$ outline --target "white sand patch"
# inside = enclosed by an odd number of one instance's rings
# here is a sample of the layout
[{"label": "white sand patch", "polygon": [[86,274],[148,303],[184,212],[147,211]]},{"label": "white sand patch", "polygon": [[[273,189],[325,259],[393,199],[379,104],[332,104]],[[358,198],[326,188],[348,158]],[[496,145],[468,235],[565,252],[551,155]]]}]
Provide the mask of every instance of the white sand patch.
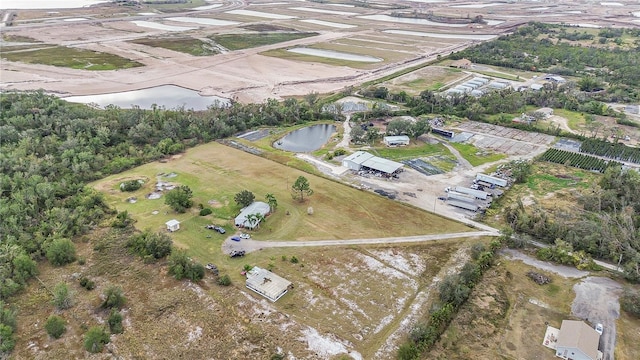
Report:
[{"label": "white sand patch", "polygon": [[308,349],[316,353],[320,356],[326,358],[341,354],[346,354],[352,358],[352,359],[359,360],[363,359],[362,355],[355,351],[349,351],[347,346],[351,348],[354,346],[346,341],[342,341],[332,334],[323,336],[315,329],[310,327],[302,331],[305,337],[298,340],[306,341],[308,345]]},{"label": "white sand patch", "polygon": [[345,24],[319,20],[311,19],[307,19],[303,20],[300,20],[300,21],[329,27],[346,29],[347,28],[351,28],[358,27],[355,25]]},{"label": "white sand patch", "polygon": [[155,15],[157,14],[153,12],[140,12],[142,13],[138,13],[138,15],[148,16]]},{"label": "white sand patch", "polygon": [[360,254],[357,256],[362,260],[363,260],[367,267],[371,270],[375,271],[380,274],[385,276],[391,278],[406,280],[412,280],[408,276],[397,270],[389,267],[384,264],[376,259],[372,257]]},{"label": "white sand patch", "polygon": [[624,4],[617,2],[601,2],[600,5],[605,6],[624,6]]},{"label": "white sand patch", "polygon": [[168,20],[178,22],[193,23],[203,25],[220,26],[224,26],[237,25],[239,22],[232,21],[222,20],[210,18],[186,17],[171,17],[166,19]]},{"label": "white sand patch", "polygon": [[196,27],[191,27],[173,26],[161,24],[156,22],[146,21],[131,21],[136,25],[142,27],[160,30],[171,31],[176,31],[176,32],[192,30],[197,29]]},{"label": "white sand patch", "polygon": [[196,326],[196,328],[188,333],[188,337],[187,342],[192,342],[202,337],[202,328],[198,326]]},{"label": "white sand patch", "polygon": [[233,10],[225,12],[229,14],[240,15],[256,17],[272,19],[286,20],[289,19],[294,19],[297,17],[286,15],[263,12],[248,10]]},{"label": "white sand patch", "polygon": [[375,334],[379,333],[382,330],[389,324],[393,321],[394,317],[394,315],[387,315],[387,316],[380,320],[379,324],[376,327],[373,332]]},{"label": "white sand patch", "polygon": [[602,28],[602,26],[593,24],[581,23],[572,23],[568,26],[587,28]]},{"label": "white sand patch", "polygon": [[477,40],[489,40],[494,38],[499,35],[481,34],[456,34],[442,33],[426,32],[422,32],[402,30],[383,30],[383,32],[392,34],[405,35],[427,37],[439,38],[454,39]]},{"label": "white sand patch", "polygon": [[63,21],[68,22],[72,22],[81,21],[90,20],[87,18],[66,18],[68,19],[63,19]]},{"label": "white sand patch", "polygon": [[340,11],[322,9],[303,7],[293,7],[288,9],[294,10],[310,12],[329,14],[336,15],[343,15],[347,16],[358,15],[359,13],[352,12]]},{"label": "white sand patch", "polygon": [[108,2],[111,0],[2,0],[0,3],[0,9],[61,9],[86,7],[102,3]]},{"label": "white sand patch", "polygon": [[505,5],[502,3],[487,3],[483,4],[474,4],[456,5],[452,5],[449,7],[456,8],[472,8],[470,9],[477,8],[482,8],[496,6],[501,5]]},{"label": "white sand patch", "polygon": [[410,257],[408,259],[402,255],[395,254],[393,250],[380,250],[370,252],[394,268],[409,274],[416,276],[418,276],[424,272],[426,268],[426,265],[422,259],[418,255],[414,254],[406,254]]},{"label": "white sand patch", "polygon": [[191,10],[205,10],[214,9],[222,6],[223,4],[218,3],[220,4],[215,4],[202,6],[196,7]]}]

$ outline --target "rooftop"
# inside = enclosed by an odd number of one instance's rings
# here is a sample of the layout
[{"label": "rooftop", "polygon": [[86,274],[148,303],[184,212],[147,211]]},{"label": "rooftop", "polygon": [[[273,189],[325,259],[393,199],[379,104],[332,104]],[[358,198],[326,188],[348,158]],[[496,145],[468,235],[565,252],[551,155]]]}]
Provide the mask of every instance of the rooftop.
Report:
[{"label": "rooftop", "polygon": [[593,328],[581,321],[563,320],[557,340],[557,347],[568,347],[577,348],[592,359],[597,359],[598,355],[599,335]]},{"label": "rooftop", "polygon": [[256,266],[251,269],[247,274],[246,287],[274,302],[284,295],[292,285],[291,282],[265,269],[260,268]]}]

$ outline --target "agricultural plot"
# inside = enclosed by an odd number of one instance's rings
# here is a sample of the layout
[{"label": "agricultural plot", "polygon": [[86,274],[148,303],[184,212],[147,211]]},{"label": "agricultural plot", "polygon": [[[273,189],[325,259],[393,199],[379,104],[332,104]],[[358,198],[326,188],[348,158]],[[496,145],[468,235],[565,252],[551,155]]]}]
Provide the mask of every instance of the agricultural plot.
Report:
[{"label": "agricultural plot", "polygon": [[211,44],[198,39],[187,37],[172,37],[170,38],[144,38],[132,40],[130,42],[143,45],[155,47],[160,47],[171,50],[185,53],[196,56],[205,56],[217,54],[221,52]]},{"label": "agricultural plot", "polygon": [[455,125],[454,128],[468,132],[474,135],[468,140],[479,149],[490,149],[498,153],[510,155],[525,155],[538,152],[542,154],[551,144],[556,139],[552,136],[540,133],[529,132],[496,125],[470,121],[466,121]]},{"label": "agricultural plot", "polygon": [[238,34],[222,34],[209,37],[218,44],[229,50],[238,50],[274,44],[318,35],[318,33],[312,32],[292,32],[288,33],[279,32],[275,33],[260,33]]},{"label": "agricultural plot", "polygon": [[543,153],[540,158],[542,160],[574,167],[591,171],[596,171],[602,173],[610,166],[621,166],[622,164],[617,162],[604,160],[593,156],[561,150],[552,148]]},{"label": "agricultural plot", "polygon": [[614,144],[594,139],[587,139],[581,143],[580,151],[586,153],[601,156],[612,159],[629,162],[636,163],[636,164],[640,163],[640,149],[629,147],[623,144],[617,143]]},{"label": "agricultural plot", "polygon": [[112,54],[104,52],[100,52],[76,48],[70,48],[62,46],[49,46],[31,50],[9,51],[3,51],[1,57],[7,60],[32,64],[39,64],[88,70],[106,70],[125,69],[142,66],[141,63]]},{"label": "agricultural plot", "polygon": [[456,69],[434,66],[429,66],[395,78],[384,82],[380,85],[387,87],[390,92],[397,93],[404,91],[409,95],[416,96],[426,90],[436,91],[446,86],[451,83],[459,81],[468,75]]}]

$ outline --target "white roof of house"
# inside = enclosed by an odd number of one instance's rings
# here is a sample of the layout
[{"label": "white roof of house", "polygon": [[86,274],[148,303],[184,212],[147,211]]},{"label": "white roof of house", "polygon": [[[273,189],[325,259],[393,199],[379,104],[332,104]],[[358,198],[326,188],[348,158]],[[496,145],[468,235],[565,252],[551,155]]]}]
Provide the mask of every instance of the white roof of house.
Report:
[{"label": "white roof of house", "polygon": [[362,166],[386,173],[390,174],[396,171],[401,168],[404,164],[393,161],[375,156],[362,163]]},{"label": "white roof of house", "polygon": [[374,155],[363,151],[358,151],[344,158],[343,161],[350,161],[359,165],[360,165],[365,161],[373,157],[374,157]]},{"label": "white roof of house", "polygon": [[170,220],[165,223],[168,227],[172,227],[176,225],[178,225],[181,223],[177,220],[175,219],[171,219],[173,220]]},{"label": "white roof of house", "polygon": [[267,298],[272,301],[275,301],[285,294],[292,284],[291,282],[265,269],[260,268],[256,266],[251,269],[247,274],[246,287]]},{"label": "white roof of house", "polygon": [[251,228],[255,227],[258,224],[250,224],[247,220],[247,216],[253,214],[259,213],[264,216],[270,212],[270,207],[267,203],[256,201],[258,202],[254,202],[242,210],[239,215],[235,219],[235,226],[243,226]]},{"label": "white roof of house", "polygon": [[599,334],[592,328],[583,322],[581,321],[567,320],[563,320],[557,342],[557,347],[562,347],[577,348],[592,359],[597,359],[599,342]]},{"label": "white roof of house", "polygon": [[410,138],[406,135],[399,135],[395,136],[385,136],[384,139],[385,142],[395,142],[404,141],[409,142],[410,140]]}]

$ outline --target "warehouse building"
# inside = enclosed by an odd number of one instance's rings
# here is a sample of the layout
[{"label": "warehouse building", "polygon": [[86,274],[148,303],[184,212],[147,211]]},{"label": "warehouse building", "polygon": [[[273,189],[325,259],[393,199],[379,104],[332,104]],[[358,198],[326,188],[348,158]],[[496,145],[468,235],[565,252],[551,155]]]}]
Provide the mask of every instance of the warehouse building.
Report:
[{"label": "warehouse building", "polygon": [[266,298],[273,302],[276,301],[287,293],[290,288],[293,288],[293,284],[289,281],[265,269],[255,266],[245,274],[247,275],[246,283],[246,287]]},{"label": "warehouse building", "polygon": [[345,167],[354,171],[369,170],[380,172],[389,175],[395,174],[401,170],[404,164],[378,157],[363,151],[358,151],[342,159],[342,165]]}]

